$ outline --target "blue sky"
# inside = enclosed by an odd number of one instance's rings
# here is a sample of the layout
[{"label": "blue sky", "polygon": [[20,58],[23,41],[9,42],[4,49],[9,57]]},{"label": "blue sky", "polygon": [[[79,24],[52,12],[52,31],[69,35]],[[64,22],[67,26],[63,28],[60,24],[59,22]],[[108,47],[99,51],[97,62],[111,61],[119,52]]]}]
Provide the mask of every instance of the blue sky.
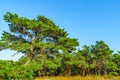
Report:
[{"label": "blue sky", "polygon": [[[107,44],[108,44],[110,48],[116,51],[120,50],[120,39],[119,35],[120,29],[120,0],[28,0],[1,0],[0,3],[0,38],[3,31],[3,30],[8,31],[8,23],[6,23],[3,19],[3,15],[7,12],[16,13],[20,16],[30,18],[34,18],[38,15],[43,15],[51,19],[58,25],[62,28],[66,28],[64,29],[69,33],[69,37],[74,38],[72,37],[77,38],[80,43],[80,47],[81,46],[85,44],[89,45],[94,44],[96,43],[94,42],[98,40],[102,40]],[[5,50],[0,52],[0,59],[12,59],[16,60],[20,55],[16,55],[15,57],[11,57],[10,55],[15,52],[9,50]]]}]

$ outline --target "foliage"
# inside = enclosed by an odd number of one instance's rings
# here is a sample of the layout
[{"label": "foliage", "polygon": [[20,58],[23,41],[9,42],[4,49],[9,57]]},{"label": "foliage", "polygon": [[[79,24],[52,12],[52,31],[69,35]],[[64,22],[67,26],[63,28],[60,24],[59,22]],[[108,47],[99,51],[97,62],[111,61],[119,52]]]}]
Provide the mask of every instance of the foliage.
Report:
[{"label": "foliage", "polygon": [[41,67],[38,63],[32,62],[28,65],[21,65],[18,60],[18,62],[9,61],[0,61],[0,69],[1,67],[0,72],[0,79],[11,80],[11,79],[18,80],[30,80],[34,79],[34,78],[36,71],[40,70],[41,68]]},{"label": "foliage", "polygon": [[33,19],[29,19],[25,17],[20,17],[16,14],[13,14],[9,12],[7,12],[4,16],[4,20],[9,23],[9,32],[4,31],[2,35],[2,37],[0,41],[0,50],[9,49],[14,50],[18,52],[20,52],[25,55],[23,56],[17,61],[16,62],[8,60],[0,60],[0,79],[11,80],[11,79],[16,80],[34,80],[36,76],[37,77],[48,76],[68,76],[79,75],[83,76],[92,75],[107,75],[111,76],[116,75],[114,76],[120,75],[120,52],[114,53],[104,41],[98,41],[93,45],[83,45],[81,50],[76,48],[79,44],[76,38],[70,38],[68,37],[68,33],[63,29],[62,29],[58,26],[51,20],[50,19],[45,17],[46,16],[38,16],[37,18]]},{"label": "foliage", "polygon": [[[59,54],[59,50],[63,51],[61,52],[72,51],[76,49],[74,48],[80,44],[77,41],[77,39],[67,37],[68,33],[63,29],[59,28],[59,26],[58,26],[51,20],[50,19],[43,16],[37,16],[37,18],[33,19],[29,19],[24,17],[20,17],[16,14],[13,14],[9,12],[7,12],[4,16],[4,20],[9,23],[9,28],[10,32],[8,32],[4,31],[2,35],[3,35],[1,40],[1,44],[2,48],[0,49],[4,49],[8,48],[12,50],[16,50],[17,52],[21,52],[25,54],[27,56],[28,60],[27,59],[26,64],[29,64],[31,60],[35,58],[35,56],[39,55],[40,54],[48,53],[53,54]],[[7,46],[2,46],[2,45],[6,45]],[[3,42],[5,43],[2,43]]]}]

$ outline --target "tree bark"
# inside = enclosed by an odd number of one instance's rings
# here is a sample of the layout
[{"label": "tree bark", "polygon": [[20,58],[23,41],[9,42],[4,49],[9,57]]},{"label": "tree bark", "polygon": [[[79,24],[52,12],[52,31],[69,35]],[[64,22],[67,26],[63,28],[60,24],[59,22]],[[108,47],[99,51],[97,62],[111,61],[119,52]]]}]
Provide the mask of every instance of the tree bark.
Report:
[{"label": "tree bark", "polygon": [[25,63],[26,65],[30,63],[31,60],[28,56],[27,60],[28,59]]},{"label": "tree bark", "polygon": [[27,54],[27,58],[29,59],[25,62],[25,64],[29,64],[33,58],[34,56],[33,51],[33,47],[34,39],[32,37],[30,41],[31,42],[30,49],[30,53]]}]

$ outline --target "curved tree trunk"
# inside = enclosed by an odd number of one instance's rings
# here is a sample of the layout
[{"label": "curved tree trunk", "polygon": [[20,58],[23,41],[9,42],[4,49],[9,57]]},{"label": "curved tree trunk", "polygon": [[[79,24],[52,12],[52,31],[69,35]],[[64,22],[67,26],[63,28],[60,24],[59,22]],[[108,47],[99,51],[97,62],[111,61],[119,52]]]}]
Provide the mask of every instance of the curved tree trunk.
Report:
[{"label": "curved tree trunk", "polygon": [[30,63],[31,60],[28,56],[27,60],[28,59],[25,63],[26,65]]},{"label": "curved tree trunk", "polygon": [[27,54],[27,62],[26,60],[25,64],[29,64],[33,58],[34,57],[32,53],[28,53],[30,54]]},{"label": "curved tree trunk", "polygon": [[30,49],[30,53],[27,54],[27,58],[29,59],[25,62],[25,64],[29,64],[33,58],[34,56],[33,51],[33,47],[34,39],[31,38],[31,44]]}]

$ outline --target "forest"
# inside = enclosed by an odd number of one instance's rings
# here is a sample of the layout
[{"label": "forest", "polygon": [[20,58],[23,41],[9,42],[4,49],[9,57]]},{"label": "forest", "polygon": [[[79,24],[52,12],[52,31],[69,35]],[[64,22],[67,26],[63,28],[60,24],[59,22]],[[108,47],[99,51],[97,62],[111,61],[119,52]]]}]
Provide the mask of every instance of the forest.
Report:
[{"label": "forest", "polygon": [[110,48],[104,41],[100,40],[97,41],[91,45],[82,45],[82,48],[77,48],[81,45],[80,44],[76,38],[71,38],[67,36],[69,35],[65,29],[61,29],[60,26],[56,25],[52,20],[44,16],[39,15],[35,18],[33,19],[29,19],[25,17],[21,17],[16,14],[15,14],[8,12],[2,16],[8,25],[9,29],[8,33],[7,31],[3,31],[2,36],[0,42],[0,50],[10,49],[18,52],[24,54],[18,61],[6,60],[0,60],[0,80],[33,80],[37,77],[50,76],[74,76],[79,75],[81,76],[96,75],[100,76],[105,75],[120,76],[120,51],[116,52],[113,52],[115,51],[110,49]]}]

